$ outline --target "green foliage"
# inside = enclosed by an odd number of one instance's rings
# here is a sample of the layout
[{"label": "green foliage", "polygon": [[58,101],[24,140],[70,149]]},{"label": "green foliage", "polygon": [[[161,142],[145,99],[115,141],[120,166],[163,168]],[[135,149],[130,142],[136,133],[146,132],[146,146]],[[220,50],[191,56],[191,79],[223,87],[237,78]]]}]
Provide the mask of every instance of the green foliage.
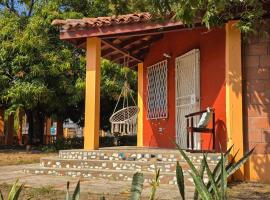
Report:
[{"label": "green foliage", "polygon": [[[193,179],[195,185],[196,191],[194,195],[194,200],[200,199],[209,200],[213,199],[220,200],[226,199],[227,184],[227,180],[229,176],[230,176],[236,171],[248,160],[254,149],[246,153],[239,161],[235,162],[233,158],[229,163],[227,162],[228,158],[233,146],[230,147],[228,151],[224,154],[225,153],[220,153],[221,158],[217,164],[212,172],[207,161],[207,155],[204,153],[199,172],[184,151],[177,145],[177,148],[188,164],[191,170],[190,174]],[[185,197],[184,186],[185,188],[183,174],[181,166],[177,162],[177,169],[176,173],[177,179],[177,183],[183,200]],[[204,182],[204,172],[206,171],[208,179],[207,183]]]},{"label": "green foliage", "polygon": [[238,26],[242,32],[242,33],[246,34],[254,32],[258,23],[259,23],[266,11],[264,10],[262,1],[252,0],[233,0],[235,1],[227,0],[188,0],[190,1],[182,0],[151,0],[153,5],[153,11],[154,16],[162,18],[166,17],[173,17],[173,19],[182,21],[189,26],[193,26],[196,23],[200,22],[208,28],[216,27],[223,25],[226,21],[234,19],[239,19]]},{"label": "green foliage", "polygon": [[142,173],[136,172],[133,176],[133,177],[132,183],[131,190],[130,200],[138,200],[140,199],[143,187],[144,177]]}]

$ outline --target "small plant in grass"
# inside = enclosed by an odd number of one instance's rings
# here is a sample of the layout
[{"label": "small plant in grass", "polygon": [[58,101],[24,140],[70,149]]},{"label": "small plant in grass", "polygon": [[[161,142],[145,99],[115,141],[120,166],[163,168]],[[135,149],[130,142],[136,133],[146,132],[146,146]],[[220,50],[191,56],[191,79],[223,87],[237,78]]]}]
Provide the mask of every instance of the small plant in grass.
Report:
[{"label": "small plant in grass", "polygon": [[151,188],[151,193],[149,199],[150,200],[155,200],[156,193],[158,186],[159,188],[159,183],[160,169],[157,170],[156,168],[155,173],[155,179],[151,182],[152,190]]},{"label": "small plant in grass", "polygon": [[72,195],[71,195],[69,190],[70,182],[67,182],[67,187],[66,196],[66,200],[79,200],[80,198],[80,181],[78,181],[78,182]]},{"label": "small plant in grass", "polygon": [[[11,189],[8,194],[8,200],[18,200],[18,199],[23,187],[23,184],[19,184],[17,179],[16,181],[13,185]],[[1,190],[0,193],[0,200],[4,200]]]},{"label": "small plant in grass", "polygon": [[[184,151],[177,145],[177,147],[184,159],[185,159],[191,170],[190,174],[194,182],[195,186],[194,200],[202,199],[203,200],[222,200],[226,199],[227,181],[228,177],[232,175],[236,171],[248,160],[254,149],[246,153],[239,161],[235,162],[235,158],[237,153],[234,155],[232,160],[228,163],[228,157],[233,147],[232,145],[226,153],[220,153],[220,159],[212,172],[207,161],[207,155],[203,153],[203,157],[200,168],[201,169],[197,170],[192,162]],[[181,165],[177,161],[176,172],[177,182],[180,193],[183,200],[185,200],[185,188],[183,171]],[[208,179],[207,183],[204,180],[204,173],[206,172]]]}]

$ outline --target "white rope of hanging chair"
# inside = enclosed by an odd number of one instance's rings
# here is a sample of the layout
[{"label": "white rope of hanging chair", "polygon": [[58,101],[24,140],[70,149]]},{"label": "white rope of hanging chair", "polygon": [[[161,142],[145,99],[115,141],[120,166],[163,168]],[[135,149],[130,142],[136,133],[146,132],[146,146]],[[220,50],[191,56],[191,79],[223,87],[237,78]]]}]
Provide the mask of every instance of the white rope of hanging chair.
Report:
[{"label": "white rope of hanging chair", "polygon": [[[111,131],[113,134],[118,133],[116,134],[127,135],[125,134],[133,135],[137,133],[137,118],[139,111],[139,109],[132,95],[131,91],[127,82],[125,82],[120,94],[112,115],[109,120],[111,124]],[[116,110],[120,101],[122,96],[123,96],[123,108],[117,111]],[[128,94],[130,94],[130,96],[135,106],[129,106],[128,103]],[[126,102],[126,106],[125,108],[125,104]]]}]

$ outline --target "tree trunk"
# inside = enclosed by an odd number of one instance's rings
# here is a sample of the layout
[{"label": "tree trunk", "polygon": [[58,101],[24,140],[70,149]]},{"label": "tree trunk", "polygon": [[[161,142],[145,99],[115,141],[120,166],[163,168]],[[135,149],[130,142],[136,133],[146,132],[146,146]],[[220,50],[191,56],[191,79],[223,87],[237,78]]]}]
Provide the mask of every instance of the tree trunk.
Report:
[{"label": "tree trunk", "polygon": [[5,109],[2,107],[0,107],[0,136],[4,136],[4,121]]},{"label": "tree trunk", "polygon": [[5,109],[2,107],[0,107],[0,145],[5,143],[5,139],[4,134],[5,136],[4,130],[5,120],[4,122]]},{"label": "tree trunk", "polygon": [[58,118],[57,123],[57,128],[56,132],[57,140],[59,138],[63,138],[63,120],[59,120]]},{"label": "tree trunk", "polygon": [[45,144],[48,144],[50,142],[51,128],[51,118],[50,117],[46,117],[45,128],[45,132],[46,130],[45,135]]},{"label": "tree trunk", "polygon": [[20,109],[19,111],[18,122],[18,128],[17,133],[18,141],[19,145],[22,145],[22,134],[23,122],[23,118],[24,114],[25,114],[23,110]]},{"label": "tree trunk", "polygon": [[44,116],[40,113],[39,113],[38,117],[39,129],[38,127],[39,135],[39,141],[42,146],[44,142]]},{"label": "tree trunk", "polygon": [[13,113],[9,115],[8,120],[8,129],[6,137],[6,145],[11,145],[13,144],[14,132],[14,115]]},{"label": "tree trunk", "polygon": [[34,144],[33,143],[34,127],[33,128],[34,123],[33,118],[33,112],[31,111],[27,111],[26,113],[29,126],[28,127],[28,140],[27,144],[30,145]]}]

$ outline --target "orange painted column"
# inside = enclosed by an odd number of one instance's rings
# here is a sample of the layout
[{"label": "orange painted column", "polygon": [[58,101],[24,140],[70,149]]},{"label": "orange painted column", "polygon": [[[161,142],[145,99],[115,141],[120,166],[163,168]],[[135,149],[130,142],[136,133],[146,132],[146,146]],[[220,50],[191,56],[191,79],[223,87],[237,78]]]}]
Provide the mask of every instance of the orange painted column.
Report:
[{"label": "orange painted column", "polygon": [[8,129],[6,137],[6,145],[11,145],[13,144],[14,130],[14,114],[10,114],[8,118]]},{"label": "orange painted column", "polygon": [[[226,25],[226,120],[228,139],[227,145],[229,149],[229,147],[234,144],[232,155],[239,151],[235,160],[239,160],[244,154],[243,131],[243,121],[242,98],[242,78],[241,45],[241,32],[236,26],[237,21],[229,21]],[[244,167],[241,167],[233,177],[237,180],[244,180]]]},{"label": "orange painted column", "polygon": [[138,122],[137,135],[137,145],[138,147],[142,147],[143,145],[143,63],[139,63],[138,66],[138,105],[139,109],[138,118],[137,124]]},{"label": "orange painted column", "polygon": [[85,110],[85,114],[84,137],[84,150],[94,150],[99,148],[99,140],[100,118],[100,81],[101,71],[100,67],[101,47],[101,42],[100,38],[95,37],[93,38],[87,38],[86,47],[87,45],[86,52],[86,77]]}]

